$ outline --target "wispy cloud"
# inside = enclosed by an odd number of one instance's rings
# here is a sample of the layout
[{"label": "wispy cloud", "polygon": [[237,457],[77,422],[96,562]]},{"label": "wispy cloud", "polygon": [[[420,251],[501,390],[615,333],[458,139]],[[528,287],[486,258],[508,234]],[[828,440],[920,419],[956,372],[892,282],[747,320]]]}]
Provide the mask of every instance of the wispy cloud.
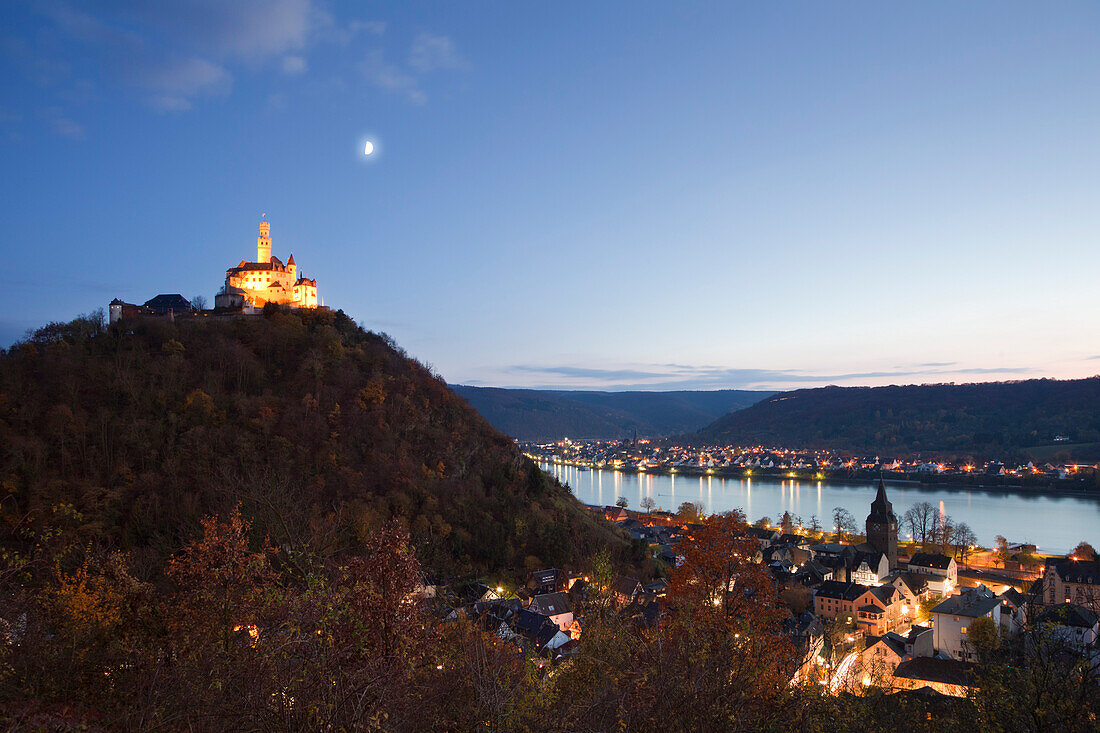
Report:
[{"label": "wispy cloud", "polygon": [[[278,58],[285,73],[303,73],[308,65],[302,52],[319,17],[310,0],[252,0],[248,2],[224,2],[220,0],[179,0],[169,3],[149,3],[136,0],[122,0],[116,3],[94,5],[92,11],[61,2],[41,2],[35,7],[52,22],[52,29],[66,41],[61,47],[77,46],[91,53],[105,73],[115,81],[142,91],[149,106],[162,111],[189,110],[199,96],[229,94],[233,80],[231,65],[254,69]],[[6,54],[21,58],[29,76],[50,84],[71,73],[66,62],[24,49],[25,42],[17,40],[7,44]]]},{"label": "wispy cloud", "polygon": [[[133,90],[150,107],[158,111],[179,113],[194,108],[202,99],[231,95],[239,80],[266,73],[287,77],[302,77],[314,70],[310,59],[326,59],[315,50],[326,46],[343,54],[340,68],[376,89],[418,105],[428,102],[427,79],[432,75],[467,69],[469,65],[450,36],[423,31],[403,39],[389,32],[385,20],[336,17],[327,0],[175,0],[168,2],[129,0],[78,3],[73,0],[27,0],[42,21],[32,38],[0,33],[0,53],[29,81],[51,92],[54,102],[68,105],[70,111],[51,127],[59,134],[77,138],[80,121],[70,108],[90,98],[94,87],[84,74],[91,73],[99,84]],[[274,88],[265,93],[272,98],[285,100],[286,89]]]},{"label": "wispy cloud", "polygon": [[466,62],[457,51],[453,42],[449,37],[422,32],[414,40],[410,49],[408,63],[410,68],[423,74],[438,70],[447,70],[460,69],[466,67]]},{"label": "wispy cloud", "polygon": [[388,30],[385,21],[354,19],[345,23],[338,22],[331,14],[324,12],[319,12],[318,33],[327,40],[334,41],[342,46],[348,46],[361,36],[381,36]]},{"label": "wispy cloud", "polygon": [[72,139],[83,139],[85,135],[84,127],[73,120],[63,117],[57,117],[51,121],[51,126],[58,135]]},{"label": "wispy cloud", "polygon": [[419,79],[412,74],[405,71],[399,67],[386,61],[381,50],[376,49],[370,52],[359,66],[360,70],[368,82],[374,86],[385,91],[402,95],[410,102],[416,104],[424,104],[427,100],[427,94],[421,89]]},{"label": "wispy cloud", "polygon": [[403,66],[387,60],[380,49],[371,50],[359,67],[368,82],[379,89],[402,96],[415,105],[425,104],[429,98],[423,84],[425,77],[436,72],[464,70],[470,65],[457,51],[454,43],[449,37],[422,32],[415,37],[409,50],[407,61]]},{"label": "wispy cloud", "polygon": [[505,374],[524,375],[527,382],[540,382],[530,386],[566,388],[653,389],[716,389],[723,388],[782,389],[806,385],[821,385],[888,380],[923,380],[954,375],[1018,375],[1032,372],[1030,368],[999,367],[987,368],[977,367],[953,369],[923,368],[837,373],[815,373],[791,369],[761,369],[669,364],[653,364],[636,367],[599,368],[565,365],[513,365],[505,369]]},{"label": "wispy cloud", "polygon": [[282,69],[286,74],[296,75],[304,73],[307,67],[307,63],[304,57],[296,55],[291,55],[283,58],[282,63]]},{"label": "wispy cloud", "polygon": [[181,59],[167,59],[156,65],[152,65],[138,71],[138,83],[152,91],[148,101],[153,107],[162,111],[180,111],[190,109],[194,98],[201,95],[213,95],[228,94],[232,85],[232,77],[228,71],[219,65],[201,58],[185,58]]}]

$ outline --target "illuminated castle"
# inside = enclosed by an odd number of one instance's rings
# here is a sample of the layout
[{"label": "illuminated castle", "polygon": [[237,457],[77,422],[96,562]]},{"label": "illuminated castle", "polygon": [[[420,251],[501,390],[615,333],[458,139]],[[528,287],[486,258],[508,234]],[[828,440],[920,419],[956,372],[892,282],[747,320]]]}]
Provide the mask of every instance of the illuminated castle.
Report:
[{"label": "illuminated castle", "polygon": [[299,276],[292,253],[285,264],[271,253],[270,223],[262,220],[257,244],[257,257],[255,262],[241,261],[238,265],[227,270],[224,288],[215,296],[215,308],[261,308],[268,303],[304,308],[315,308],[318,304],[316,281]]}]

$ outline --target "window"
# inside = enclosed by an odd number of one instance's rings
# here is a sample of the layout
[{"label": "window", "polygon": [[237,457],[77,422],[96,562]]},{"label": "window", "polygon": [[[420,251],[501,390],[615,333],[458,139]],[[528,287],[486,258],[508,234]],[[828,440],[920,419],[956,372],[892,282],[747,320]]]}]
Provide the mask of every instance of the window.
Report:
[{"label": "window", "polygon": [[968,627],[964,626],[960,628],[961,633],[967,633],[967,628]]}]

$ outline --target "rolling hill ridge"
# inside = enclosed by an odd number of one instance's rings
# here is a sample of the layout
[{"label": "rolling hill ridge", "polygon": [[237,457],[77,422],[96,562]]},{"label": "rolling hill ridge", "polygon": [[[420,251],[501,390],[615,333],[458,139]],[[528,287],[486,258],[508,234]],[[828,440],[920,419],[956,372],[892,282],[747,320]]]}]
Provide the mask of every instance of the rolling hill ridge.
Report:
[{"label": "rolling hill ridge", "polygon": [[694,436],[696,442],[748,445],[756,444],[894,454],[931,453],[1003,458],[1060,449],[1095,454],[1094,444],[1100,441],[1100,377],[1075,380],[1042,379],[1007,382],[871,387],[829,387],[777,393],[751,406],[719,418]]},{"label": "rolling hill ridge", "polygon": [[566,437],[581,439],[618,439],[631,437],[635,431],[642,437],[660,437],[696,431],[727,412],[751,405],[773,392],[739,390],[645,392],[567,391],[496,388],[458,385],[451,388],[502,432],[523,441],[556,440]]}]

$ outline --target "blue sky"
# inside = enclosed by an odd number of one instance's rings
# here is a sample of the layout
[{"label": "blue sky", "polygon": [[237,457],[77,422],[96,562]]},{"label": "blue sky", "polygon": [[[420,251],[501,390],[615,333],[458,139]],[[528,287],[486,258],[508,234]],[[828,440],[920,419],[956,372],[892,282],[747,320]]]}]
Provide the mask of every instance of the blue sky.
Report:
[{"label": "blue sky", "polygon": [[[39,3],[16,0],[0,7],[0,254],[0,342],[9,343],[31,327],[101,307],[114,297],[140,302],[162,291],[213,297],[228,267],[253,256],[261,213],[272,222],[273,251],[318,280],[320,297],[372,329],[385,331],[453,383],[602,388],[763,388],[1089,376],[1100,371],[1100,205],[1100,6],[1093,3],[547,3],[346,3],[305,0]],[[358,154],[367,138],[378,147],[369,160]]]}]

